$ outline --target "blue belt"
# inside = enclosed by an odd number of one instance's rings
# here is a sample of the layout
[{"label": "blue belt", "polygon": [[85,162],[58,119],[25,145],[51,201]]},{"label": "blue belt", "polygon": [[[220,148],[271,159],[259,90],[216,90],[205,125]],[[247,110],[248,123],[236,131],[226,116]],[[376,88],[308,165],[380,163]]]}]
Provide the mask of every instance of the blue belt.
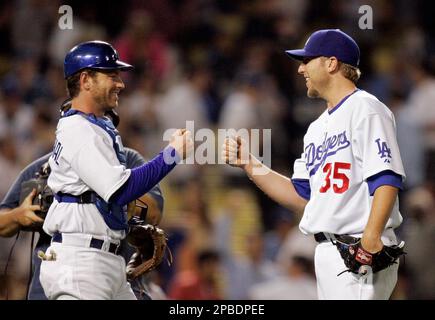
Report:
[{"label": "blue belt", "polygon": [[54,195],[55,199],[60,203],[60,202],[71,203],[86,204],[95,203],[97,200],[98,195],[93,191],[87,191],[80,195],[73,195],[65,193],[59,192]]},{"label": "blue belt", "polygon": [[[102,249],[104,242],[104,240],[93,238],[92,237],[89,246],[90,247],[98,249]],[[110,243],[108,251],[109,252],[116,255],[120,254],[120,245],[119,245],[115,243]],[[55,232],[52,238],[52,241],[55,242],[62,243],[62,234],[58,232]]]}]

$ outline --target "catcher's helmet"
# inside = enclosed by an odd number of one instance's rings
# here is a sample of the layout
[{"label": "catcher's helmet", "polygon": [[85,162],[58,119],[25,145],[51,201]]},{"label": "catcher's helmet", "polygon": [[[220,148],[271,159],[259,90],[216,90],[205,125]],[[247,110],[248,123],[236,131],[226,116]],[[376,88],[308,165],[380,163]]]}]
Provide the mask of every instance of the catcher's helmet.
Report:
[{"label": "catcher's helmet", "polygon": [[97,40],[95,41],[90,41],[81,43],[72,48],[65,57],[64,64],[64,75],[65,79],[79,71],[86,68],[107,70],[116,69],[124,71],[132,69],[133,66],[119,60],[118,53],[109,43]]}]

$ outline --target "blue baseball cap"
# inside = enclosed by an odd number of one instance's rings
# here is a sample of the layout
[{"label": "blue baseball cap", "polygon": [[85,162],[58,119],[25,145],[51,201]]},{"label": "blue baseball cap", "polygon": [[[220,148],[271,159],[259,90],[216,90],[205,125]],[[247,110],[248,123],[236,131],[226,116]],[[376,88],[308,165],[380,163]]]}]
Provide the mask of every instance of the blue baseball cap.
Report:
[{"label": "blue baseball cap", "polygon": [[284,52],[292,58],[300,61],[306,58],[313,58],[323,56],[328,57],[335,56],[340,61],[358,68],[360,57],[360,50],[354,39],[339,29],[323,29],[315,32],[309,37],[303,49],[289,50]]}]

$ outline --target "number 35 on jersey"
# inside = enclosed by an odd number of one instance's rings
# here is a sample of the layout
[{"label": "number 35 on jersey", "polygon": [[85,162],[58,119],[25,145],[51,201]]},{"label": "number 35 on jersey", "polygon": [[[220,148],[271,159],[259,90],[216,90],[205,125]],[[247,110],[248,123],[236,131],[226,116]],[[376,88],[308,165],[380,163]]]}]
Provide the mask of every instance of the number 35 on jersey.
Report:
[{"label": "number 35 on jersey", "polygon": [[326,173],[325,179],[324,183],[319,190],[320,193],[326,193],[331,189],[334,193],[341,194],[348,190],[349,186],[349,179],[348,174],[351,167],[351,163],[339,162],[332,163],[326,163],[323,168],[323,172]]}]

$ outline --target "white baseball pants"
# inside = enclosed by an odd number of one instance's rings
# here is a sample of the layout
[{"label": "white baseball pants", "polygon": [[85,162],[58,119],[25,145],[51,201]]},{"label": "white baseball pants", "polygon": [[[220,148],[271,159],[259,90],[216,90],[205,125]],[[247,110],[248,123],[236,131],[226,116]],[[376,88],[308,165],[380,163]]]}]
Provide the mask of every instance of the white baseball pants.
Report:
[{"label": "white baseball pants", "polygon": [[76,246],[53,242],[46,252],[46,254],[49,258],[54,251],[55,256],[53,260],[45,260],[41,262],[40,281],[47,297],[51,300],[74,300],[78,299],[91,300],[137,300],[129,284],[126,279],[125,267],[125,261],[122,256],[113,254],[99,249],[83,246]]}]

